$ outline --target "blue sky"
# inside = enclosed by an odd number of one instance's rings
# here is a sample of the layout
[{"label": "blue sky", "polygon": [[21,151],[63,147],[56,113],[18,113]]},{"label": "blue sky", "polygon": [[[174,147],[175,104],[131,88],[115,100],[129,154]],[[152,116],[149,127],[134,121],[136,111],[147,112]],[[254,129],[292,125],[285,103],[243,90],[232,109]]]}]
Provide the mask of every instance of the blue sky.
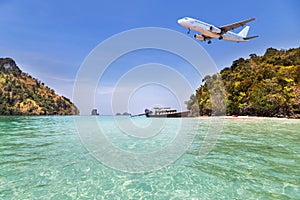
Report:
[{"label": "blue sky", "polygon": [[[0,40],[0,57],[12,57],[24,71],[39,79],[59,93],[72,99],[72,88],[78,69],[85,58],[99,43],[113,35],[133,28],[150,27],[162,27],[185,33],[185,29],[177,24],[177,19],[188,16],[219,26],[254,17],[258,19],[250,23],[249,35],[259,35],[259,37],[246,43],[234,43],[215,40],[210,45],[198,42],[209,54],[215,62],[219,69],[230,66],[233,60],[243,57],[247,58],[252,53],[263,54],[267,48],[272,47],[280,49],[285,49],[299,46],[300,39],[299,35],[300,31],[300,0],[268,0],[262,1],[258,0],[248,1],[214,1],[210,3],[206,1],[190,1],[186,2],[153,0],[145,1],[141,0],[131,1],[50,1],[28,0],[21,1],[13,0],[1,0],[0,5],[0,21],[1,25]],[[143,52],[123,62],[132,65],[145,62],[145,52]],[[104,84],[110,85],[114,79],[113,74],[118,74],[118,68],[114,67],[109,78],[104,79]],[[109,109],[105,109],[108,100],[94,106],[102,109],[104,114],[110,114]],[[200,84],[201,80],[191,76],[192,83],[195,88]],[[148,57],[157,57],[158,52],[146,52]],[[173,59],[154,59],[155,61],[164,63]],[[180,69],[178,62],[173,60],[175,68]],[[162,104],[172,103],[161,98]],[[101,99],[103,94],[98,94],[95,99]],[[189,72],[185,72],[188,78]],[[239,32],[240,28],[234,31]],[[119,110],[123,112],[128,110]]]}]

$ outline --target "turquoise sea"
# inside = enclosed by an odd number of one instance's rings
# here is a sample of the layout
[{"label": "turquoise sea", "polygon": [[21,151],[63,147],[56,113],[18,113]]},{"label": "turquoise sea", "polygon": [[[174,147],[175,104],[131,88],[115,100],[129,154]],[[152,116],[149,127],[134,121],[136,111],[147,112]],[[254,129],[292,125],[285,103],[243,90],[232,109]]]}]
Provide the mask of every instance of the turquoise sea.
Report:
[{"label": "turquoise sea", "polygon": [[[201,155],[200,149],[205,146],[207,133],[211,124],[211,119],[200,118],[196,119],[192,118],[181,121],[177,119],[162,119],[164,125],[159,134],[146,139],[137,138],[143,142],[139,143],[132,137],[127,135],[116,125],[114,117],[62,116],[27,117],[23,116],[6,117],[0,116],[0,199],[300,199],[300,120],[256,119],[227,119],[223,121],[219,134],[214,137],[215,141],[207,155]],[[186,151],[170,164],[163,165],[158,169],[150,171],[127,172],[99,161],[82,143],[74,119],[83,119],[83,121],[91,121],[96,120],[100,125],[108,140],[112,141],[113,147],[121,149],[126,152],[134,151],[143,154],[161,149],[174,141],[176,126],[180,125],[183,129],[185,136],[193,139]],[[112,152],[103,148],[98,156],[105,156],[111,158],[116,163],[120,162],[120,167],[126,161],[130,168],[131,158],[122,157],[114,159]],[[150,119],[142,117],[130,118],[136,126],[146,127],[151,123]],[[86,135],[92,130],[87,128]],[[81,129],[81,134],[86,134]],[[143,164],[148,165],[151,161]],[[102,147],[106,145],[98,144]],[[132,163],[137,161],[132,159]]]}]

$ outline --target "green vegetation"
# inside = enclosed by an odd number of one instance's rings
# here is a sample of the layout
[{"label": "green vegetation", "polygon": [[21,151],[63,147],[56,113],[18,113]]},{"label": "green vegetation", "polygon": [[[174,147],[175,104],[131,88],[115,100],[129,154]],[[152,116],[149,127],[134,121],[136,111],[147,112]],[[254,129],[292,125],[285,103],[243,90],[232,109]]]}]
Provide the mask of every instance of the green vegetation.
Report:
[{"label": "green vegetation", "polygon": [[21,71],[16,64],[11,58],[0,58],[0,115],[68,115],[79,114],[79,111],[76,107],[70,100],[65,97],[57,95],[54,90],[49,88],[42,83],[40,81]]},{"label": "green vegetation", "polygon": [[[206,76],[202,81],[203,83],[190,98],[186,103],[188,108],[194,116],[199,115],[209,115],[216,114],[221,108],[226,106],[226,115],[245,115],[256,116],[279,117],[283,117],[300,118],[300,48],[285,50],[277,50],[273,48],[269,48],[262,57],[251,53],[249,60],[241,58],[234,61],[231,67],[225,68],[218,75]],[[218,91],[220,97],[224,96],[225,102],[219,99],[219,103],[212,105],[212,96],[216,96],[211,93]],[[224,88],[226,92],[221,89]]]}]

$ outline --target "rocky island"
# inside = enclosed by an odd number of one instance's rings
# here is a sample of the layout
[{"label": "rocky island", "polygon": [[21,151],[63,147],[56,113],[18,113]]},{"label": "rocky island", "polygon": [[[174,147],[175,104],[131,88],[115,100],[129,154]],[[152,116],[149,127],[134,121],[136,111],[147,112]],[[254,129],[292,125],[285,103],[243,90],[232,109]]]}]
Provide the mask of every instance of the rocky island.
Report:
[{"label": "rocky island", "polygon": [[279,50],[272,48],[268,48],[263,56],[259,56],[255,54],[251,54],[249,59],[240,58],[234,61],[232,65],[221,70],[219,74],[209,75],[202,80],[202,84],[190,98],[186,103],[188,108],[194,116],[213,115],[212,110],[212,104],[210,100],[210,90],[218,94],[221,100],[225,98],[225,102],[220,102],[226,105],[226,115],[242,115],[268,117],[300,118],[300,47],[287,50]]},{"label": "rocky island", "polygon": [[56,94],[54,90],[46,86],[42,82],[26,73],[22,72],[20,68],[16,64],[14,60],[10,58],[0,58],[0,115],[75,115],[79,114],[78,108],[67,98],[63,96]]}]

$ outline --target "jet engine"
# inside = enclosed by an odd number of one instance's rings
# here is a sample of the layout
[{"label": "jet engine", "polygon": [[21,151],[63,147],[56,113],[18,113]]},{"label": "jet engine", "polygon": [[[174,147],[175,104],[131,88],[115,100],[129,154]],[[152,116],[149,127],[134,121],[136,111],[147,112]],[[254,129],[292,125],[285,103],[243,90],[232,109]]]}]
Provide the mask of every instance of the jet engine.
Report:
[{"label": "jet engine", "polygon": [[221,29],[218,28],[214,26],[210,26],[209,30],[214,33],[219,34],[222,32]]},{"label": "jet engine", "polygon": [[200,41],[205,41],[205,38],[202,36],[198,34],[196,34],[195,33],[194,38]]}]

